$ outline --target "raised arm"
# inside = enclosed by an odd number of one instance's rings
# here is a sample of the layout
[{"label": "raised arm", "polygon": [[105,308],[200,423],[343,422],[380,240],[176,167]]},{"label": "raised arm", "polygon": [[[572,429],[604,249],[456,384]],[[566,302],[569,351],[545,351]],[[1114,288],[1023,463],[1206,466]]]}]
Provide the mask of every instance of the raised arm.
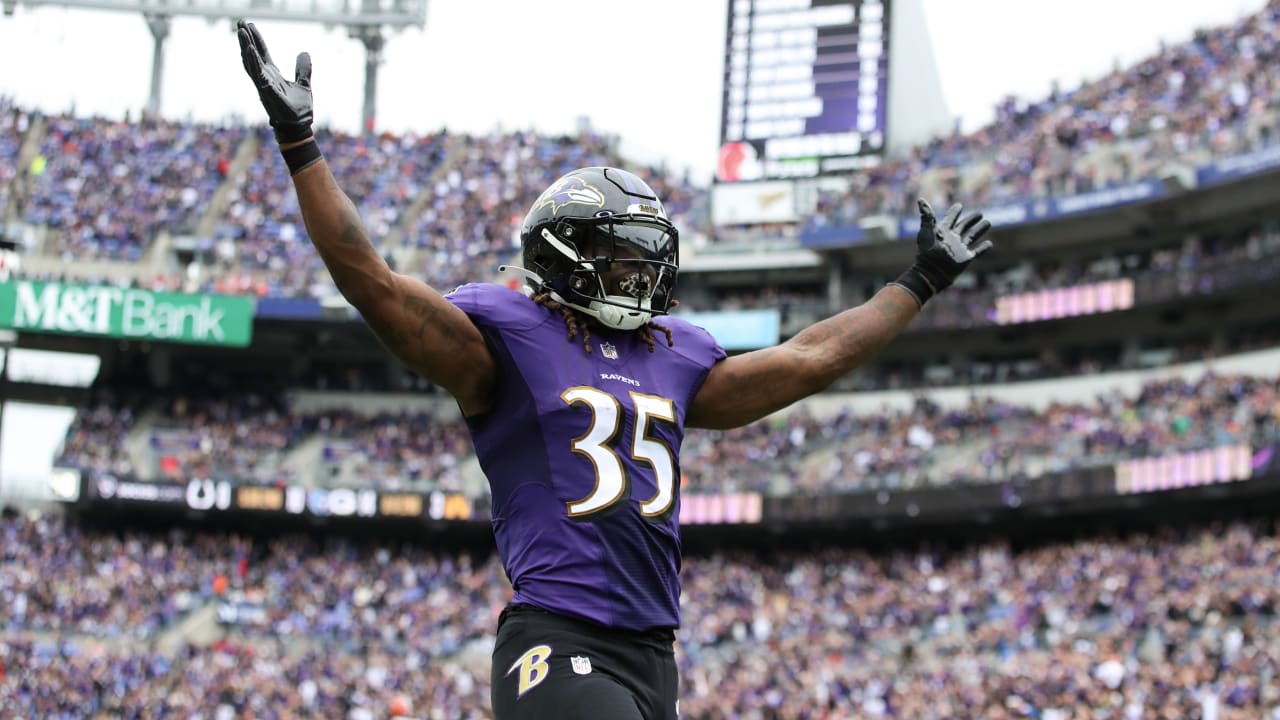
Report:
[{"label": "raised arm", "polygon": [[914,265],[867,302],[814,324],[780,345],[727,358],[712,369],[686,415],[686,426],[725,429],[748,424],[830,386],[834,381],[870,359],[904,329],[930,297],[948,286],[976,257],[991,248],[991,240],[977,242],[991,227],[978,212],[961,219],[961,205],[953,205],[939,224],[927,202],[920,200],[921,228],[917,238],[917,253]]},{"label": "raised arm", "polygon": [[294,81],[286,80],[272,61],[260,33],[253,24],[240,21],[237,29],[243,63],[261,98],[293,180],[307,232],[342,295],[354,306],[385,345],[405,366],[449,390],[467,415],[476,415],[490,408],[496,366],[482,336],[467,315],[422,281],[393,272],[371,242],[354,204],[339,187],[316,142],[312,129],[311,61],[307,52],[298,55]]}]

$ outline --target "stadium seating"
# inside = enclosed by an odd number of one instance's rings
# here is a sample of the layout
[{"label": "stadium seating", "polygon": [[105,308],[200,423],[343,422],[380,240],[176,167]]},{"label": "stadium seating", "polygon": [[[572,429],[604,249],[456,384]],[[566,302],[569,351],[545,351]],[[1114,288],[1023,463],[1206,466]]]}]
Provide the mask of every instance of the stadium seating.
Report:
[{"label": "stadium seating", "polygon": [[[763,720],[1034,718],[1280,720],[1280,522],[1223,515],[1218,520],[1142,531],[1011,537],[979,531],[963,545],[926,540],[881,549],[838,543],[765,552],[701,549],[686,557],[678,649],[681,718]],[[445,543],[345,537],[322,523],[308,536],[228,529],[140,527],[128,513],[92,522],[71,512],[0,512],[0,716],[46,718],[381,718],[396,714],[432,720],[488,719],[492,634],[511,589],[496,557]],[[817,505],[840,494],[1013,486],[1038,475],[1209,448],[1269,448],[1280,443],[1280,342],[1267,314],[1260,329],[1233,328],[1226,347],[1205,347],[1198,338],[1157,350],[1163,362],[1191,361],[1160,374],[1123,373],[1136,358],[1082,357],[1000,371],[960,370],[942,380],[893,367],[853,379],[862,393],[828,394],[737,431],[689,431],[681,460],[686,495],[754,490]],[[307,241],[287,178],[265,128],[208,127],[161,120],[41,117],[0,98],[0,223],[25,225],[27,276],[132,283],[152,288],[328,299],[336,292]],[[1010,99],[987,128],[935,140],[854,179],[849,192],[823,194],[809,226],[841,226],[875,214],[908,215],[918,193],[982,206],[1066,195],[1162,175],[1171,164],[1203,162],[1277,144],[1280,2],[1082,87],[1027,103]],[[222,394],[128,389],[105,382],[87,391],[56,460],[60,465],[178,488],[189,477],[391,490],[474,492],[464,476],[474,461],[456,406],[426,391],[402,411],[369,409],[376,372],[350,383],[350,407],[298,403],[314,388],[242,385]],[[356,137],[327,132],[325,147],[384,255],[396,267],[446,288],[466,280],[495,280],[530,199],[561,171],[595,162],[619,162],[608,139],[592,134],[563,138],[520,132],[468,136],[440,134]],[[1273,215],[1226,237],[1162,238],[1141,251],[978,272],[923,314],[912,330],[991,328],[1000,299],[1124,277],[1161,301],[1271,285],[1280,274],[1280,235]],[[646,168],[686,236],[726,242],[784,234],[782,227],[710,228],[705,187]],[[684,310],[782,307],[806,320],[830,314],[825,290],[770,286],[691,296]],[[1045,377],[1077,394],[1046,399],[1028,379]]]},{"label": "stadium seating", "polygon": [[24,220],[29,224],[46,227],[50,231],[38,252],[60,258],[65,262],[81,262],[104,259],[138,262],[159,233],[190,233],[220,184],[225,180],[226,162],[245,135],[245,131],[157,120],[135,122],[61,116],[47,118],[35,162],[40,171],[31,173],[28,196],[22,200]]},{"label": "stadium seating", "polygon": [[[978,395],[956,407],[941,407],[922,396],[910,407],[868,413],[826,398],[819,410],[805,404],[743,428],[727,431],[690,430],[680,459],[686,492],[762,492],[768,494],[807,494],[929,487],[1016,480],[1129,459],[1239,445],[1260,448],[1280,441],[1280,381],[1276,377],[1203,372],[1198,379],[1152,379],[1134,393],[1112,388],[1094,397],[1040,407]],[[280,399],[252,394],[227,398],[156,397],[113,404],[107,397],[78,413],[56,465],[183,484],[192,477],[249,482],[299,481],[307,485],[463,491],[460,466],[474,458],[464,424],[455,413],[415,412],[293,411]]]},{"label": "stadium seating", "polygon": [[1171,46],[1139,63],[1119,69],[1071,91],[1058,91],[1031,103],[1011,97],[997,107],[995,121],[975,132],[939,138],[916,149],[911,156],[860,176],[848,194],[825,196],[812,222],[832,225],[853,224],[863,216],[884,213],[910,216],[917,193],[985,206],[1021,199],[1063,196],[1154,177],[1172,158],[1189,165],[1276,143],[1280,108],[1280,82],[1266,68],[1275,62],[1280,11],[1273,3],[1239,23],[1201,31],[1189,42]]},{"label": "stadium seating", "polygon": [[[1279,528],[1273,520],[1252,520],[1016,546],[1000,540],[945,550],[926,546],[883,552],[831,548],[817,554],[782,551],[771,556],[731,553],[690,557],[683,571],[685,624],[678,637],[683,718],[755,717],[789,719],[880,717],[944,718],[1201,717],[1211,705],[1221,718],[1275,718],[1280,711],[1280,641]],[[139,708],[179,716],[226,706],[234,713],[274,718],[303,713],[381,718],[394,700],[407,700],[421,718],[482,718],[488,707],[488,654],[498,613],[510,594],[496,561],[440,551],[283,537],[265,541],[224,534],[104,534],[58,520],[6,517],[0,524],[0,556],[6,564],[0,595],[9,611],[0,641],[0,695],[19,716],[63,718],[134,713]],[[266,609],[262,615],[224,614],[217,640],[209,645],[137,643],[185,616],[229,602]],[[31,630],[59,627],[58,640]]]}]

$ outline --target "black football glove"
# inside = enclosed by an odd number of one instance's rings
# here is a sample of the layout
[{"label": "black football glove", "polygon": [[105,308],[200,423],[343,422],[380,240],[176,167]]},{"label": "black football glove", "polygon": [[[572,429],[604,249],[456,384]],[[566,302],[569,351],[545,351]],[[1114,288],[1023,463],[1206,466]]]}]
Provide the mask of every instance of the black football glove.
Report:
[{"label": "black football glove", "polygon": [[983,218],[982,213],[973,213],[961,219],[962,205],[957,203],[951,206],[940,222],[936,220],[934,212],[927,201],[919,198],[918,205],[921,217],[921,226],[917,236],[917,252],[913,265],[898,278],[896,283],[911,292],[922,306],[933,295],[951,285],[973,260],[993,246],[990,239],[977,243],[991,227],[991,223]]},{"label": "black football glove", "polygon": [[313,137],[313,101],[311,87],[311,60],[308,53],[302,52],[296,58],[295,81],[288,81],[272,61],[262,36],[253,23],[241,20],[236,23],[244,68],[255,85],[279,144],[298,142]]}]

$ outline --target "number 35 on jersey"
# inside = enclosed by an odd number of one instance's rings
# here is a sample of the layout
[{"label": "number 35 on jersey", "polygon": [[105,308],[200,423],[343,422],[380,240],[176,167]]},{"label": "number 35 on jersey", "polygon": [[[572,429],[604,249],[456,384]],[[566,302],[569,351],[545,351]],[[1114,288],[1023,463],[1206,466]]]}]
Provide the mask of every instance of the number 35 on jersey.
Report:
[{"label": "number 35 on jersey", "polygon": [[630,437],[618,437],[624,425],[624,408],[618,398],[600,389],[588,386],[576,386],[563,391],[560,398],[571,406],[582,405],[590,411],[590,421],[585,433],[571,441],[571,450],[591,463],[595,472],[595,487],[585,496],[565,503],[569,516],[581,520],[592,520],[630,498],[634,488],[644,487],[650,484],[634,482],[628,467],[640,463],[651,468],[656,489],[647,497],[637,497],[640,513],[647,517],[661,517],[670,511],[675,500],[676,458],[671,446],[652,435],[657,422],[676,423],[674,403],[669,399],[632,391],[628,393],[635,415]]}]

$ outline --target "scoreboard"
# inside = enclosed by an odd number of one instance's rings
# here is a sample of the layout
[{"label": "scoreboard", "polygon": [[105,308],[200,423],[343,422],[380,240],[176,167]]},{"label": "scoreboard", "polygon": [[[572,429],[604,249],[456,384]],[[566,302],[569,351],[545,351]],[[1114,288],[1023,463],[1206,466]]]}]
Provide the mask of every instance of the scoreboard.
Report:
[{"label": "scoreboard", "polygon": [[890,0],[729,0],[720,142],[716,179],[724,182],[813,177],[876,164],[884,148],[887,119]]}]

